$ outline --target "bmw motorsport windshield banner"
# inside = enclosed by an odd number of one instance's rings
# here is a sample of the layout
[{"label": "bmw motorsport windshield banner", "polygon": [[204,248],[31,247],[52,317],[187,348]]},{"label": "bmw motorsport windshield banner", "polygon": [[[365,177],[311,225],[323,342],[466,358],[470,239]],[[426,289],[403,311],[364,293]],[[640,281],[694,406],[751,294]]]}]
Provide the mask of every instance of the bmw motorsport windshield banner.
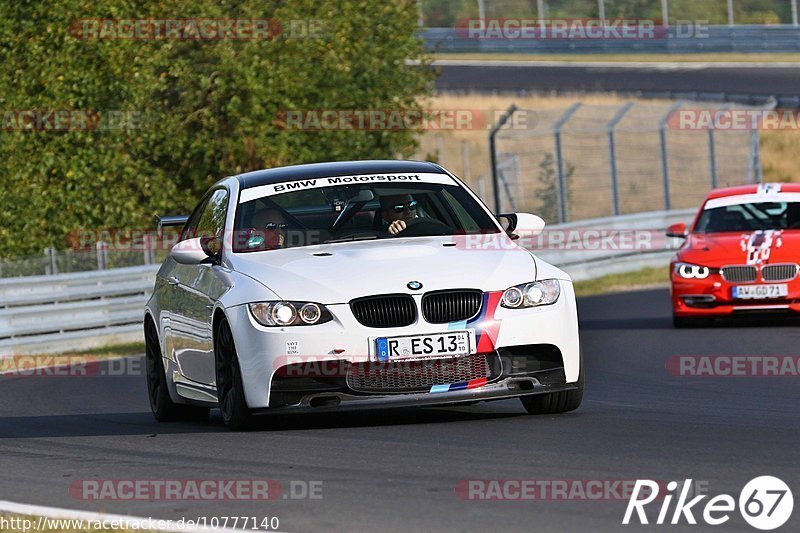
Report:
[{"label": "bmw motorsport windshield banner", "polygon": [[242,190],[240,197],[240,203],[263,197],[301,190],[338,186],[364,184],[376,184],[397,183],[414,184],[419,183],[449,185],[456,185],[456,183],[449,175],[437,173],[410,173],[408,174],[380,174],[313,178],[265,185]]}]

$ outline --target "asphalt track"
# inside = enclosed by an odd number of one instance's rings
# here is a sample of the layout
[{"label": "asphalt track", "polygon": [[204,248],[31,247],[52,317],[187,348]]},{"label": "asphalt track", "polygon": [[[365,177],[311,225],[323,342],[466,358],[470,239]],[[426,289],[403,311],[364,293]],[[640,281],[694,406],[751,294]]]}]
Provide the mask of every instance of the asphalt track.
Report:
[{"label": "asphalt track", "polygon": [[[216,413],[205,423],[156,424],[148,411],[143,376],[45,377],[0,377],[0,499],[25,503],[164,518],[237,515],[279,517],[282,531],[418,531],[608,531],[640,529],[620,524],[626,501],[463,501],[453,489],[461,479],[594,480],[681,480],[689,478],[706,482],[710,493],[738,494],[747,481],[759,475],[778,475],[794,489],[796,504],[800,499],[800,463],[796,454],[800,426],[798,378],[689,378],[672,376],[664,369],[668,357],[676,355],[797,355],[800,333],[794,325],[726,327],[694,330],[672,330],[666,291],[656,290],[581,299],[580,307],[587,390],[581,409],[562,416],[527,417],[516,400],[453,408],[271,418],[257,432],[227,432]],[[290,480],[323,481],[322,499],[280,499],[269,502],[225,501],[84,501],[70,496],[69,484],[81,479],[276,479],[285,487]],[[755,531],[735,512],[729,522],[716,530]],[[698,531],[702,526],[649,526],[642,529]],[[784,530],[799,530],[800,511],[796,510]]]},{"label": "asphalt track", "polygon": [[505,92],[511,93],[556,91],[561,93],[578,92],[607,92],[634,93],[652,96],[683,98],[725,99],[745,103],[760,103],[769,97],[775,97],[782,105],[795,107],[800,105],[800,65],[740,64],[729,66],[722,64],[697,64],[687,63],[651,64],[567,63],[488,61],[473,61],[443,60],[436,63],[441,73],[436,82],[436,90],[447,91]]}]

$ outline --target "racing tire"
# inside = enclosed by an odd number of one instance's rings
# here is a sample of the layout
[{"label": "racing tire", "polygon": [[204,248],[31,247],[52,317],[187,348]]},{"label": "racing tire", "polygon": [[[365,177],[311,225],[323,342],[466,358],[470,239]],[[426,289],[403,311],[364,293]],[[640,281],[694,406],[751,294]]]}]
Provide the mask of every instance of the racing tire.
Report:
[{"label": "racing tire", "polygon": [[251,427],[253,416],[246,402],[238,357],[232,333],[227,320],[223,318],[218,323],[215,329],[214,340],[215,366],[218,402],[223,421],[228,428],[235,431],[245,430]]},{"label": "racing tire", "polygon": [[576,389],[519,397],[523,406],[529,414],[537,415],[562,413],[572,411],[578,408],[582,402],[584,390],[584,372],[583,357],[581,356],[581,365]]},{"label": "racing tire", "polygon": [[148,394],[151,410],[156,420],[160,422],[193,421],[201,421],[207,419],[210,409],[206,407],[178,404],[173,401],[170,396],[166,379],[159,339],[154,322],[148,318],[144,323],[145,343],[145,360]]}]

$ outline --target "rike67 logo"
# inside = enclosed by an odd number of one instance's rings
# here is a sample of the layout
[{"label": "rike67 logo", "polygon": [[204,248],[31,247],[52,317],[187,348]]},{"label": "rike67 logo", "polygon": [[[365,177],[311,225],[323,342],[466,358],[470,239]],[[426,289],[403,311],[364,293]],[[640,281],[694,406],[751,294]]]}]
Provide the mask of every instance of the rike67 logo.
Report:
[{"label": "rike67 logo", "polygon": [[[717,526],[727,523],[737,508],[746,522],[753,527],[762,530],[773,530],[785,524],[791,516],[793,508],[793,495],[788,485],[778,478],[771,476],[760,476],[749,481],[738,495],[738,502],[732,495],[720,494],[709,498],[706,493],[689,498],[693,480],[687,478],[682,485],[675,481],[667,483],[665,495],[659,489],[659,483],[651,480],[637,480],[626,509],[622,524],[630,524],[632,519],[642,524],[649,524],[653,517],[648,518],[645,507],[659,499],[661,504],[655,524],[697,524],[697,517],[709,525]],[[673,508],[671,504],[676,500]]]}]

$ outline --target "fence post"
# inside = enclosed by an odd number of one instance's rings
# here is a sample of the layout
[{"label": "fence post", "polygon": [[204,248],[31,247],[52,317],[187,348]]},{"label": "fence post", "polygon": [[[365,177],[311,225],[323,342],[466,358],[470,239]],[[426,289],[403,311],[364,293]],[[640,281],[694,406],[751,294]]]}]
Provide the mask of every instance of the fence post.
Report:
[{"label": "fence post", "polygon": [[143,253],[143,264],[148,265],[152,264],[153,260],[152,253],[152,236],[149,232],[142,235]]},{"label": "fence post", "polygon": [[462,142],[462,172],[463,170],[462,178],[468,181],[471,179],[470,164],[470,152],[469,143],[465,138]]},{"label": "fence post", "polygon": [[98,270],[103,270],[107,268],[108,259],[107,252],[108,248],[108,244],[102,241],[98,241],[96,244],[97,264]]},{"label": "fence post", "polygon": [[555,123],[553,127],[557,165],[557,170],[559,205],[560,223],[567,223],[567,187],[563,161],[561,141],[561,130],[566,123],[582,104],[578,102],[568,108],[565,112]]},{"label": "fence post", "polygon": [[667,111],[659,121],[659,131],[662,171],[662,178],[664,194],[664,209],[668,211],[671,210],[671,201],[670,182],[666,132],[667,122],[671,114],[681,106],[683,102],[679,100],[669,107]]},{"label": "fence post", "polygon": [[620,108],[608,124],[607,129],[609,153],[609,160],[611,176],[612,198],[612,202],[613,214],[616,216],[620,214],[619,197],[618,178],[616,161],[615,140],[615,134],[614,130],[617,125],[634,104],[634,102],[628,102]]},{"label": "fence post", "polygon": [[437,155],[437,161],[439,165],[445,166],[444,149],[444,141],[443,137],[441,133],[437,133],[435,136],[435,140]]},{"label": "fence post", "polygon": [[710,124],[708,130],[708,152],[710,168],[711,180],[711,185],[712,189],[717,188],[717,184],[718,180],[717,175],[717,171],[715,157],[715,150],[714,129],[713,124]]},{"label": "fence post", "polygon": [[55,249],[51,247],[46,247],[44,250],[44,254],[47,258],[47,263],[45,267],[45,274],[50,275],[57,274],[58,272],[55,254]]},{"label": "fence post", "polygon": [[492,180],[494,199],[494,204],[495,214],[499,214],[501,209],[497,168],[497,159],[495,137],[499,131],[506,123],[517,109],[516,105],[512,103],[491,129],[489,135],[490,169]]},{"label": "fence post", "polygon": [[762,183],[763,179],[760,156],[760,133],[757,127],[751,130],[751,148],[753,171],[752,177],[756,183]]}]

